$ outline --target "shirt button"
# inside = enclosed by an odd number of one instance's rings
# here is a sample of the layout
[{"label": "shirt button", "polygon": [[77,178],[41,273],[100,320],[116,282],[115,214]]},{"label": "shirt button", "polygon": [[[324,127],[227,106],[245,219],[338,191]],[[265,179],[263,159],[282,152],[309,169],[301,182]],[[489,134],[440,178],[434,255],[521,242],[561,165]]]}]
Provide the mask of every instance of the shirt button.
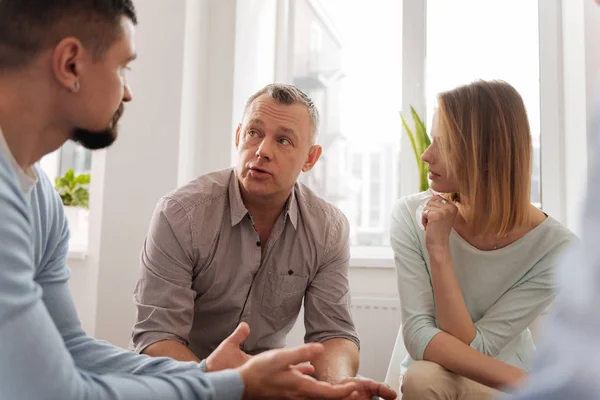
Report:
[{"label": "shirt button", "polygon": [[293,275],[294,274],[293,270],[289,269],[291,270],[288,270],[288,275]]},{"label": "shirt button", "polygon": [[257,241],[256,244],[257,247],[260,247],[261,246],[261,242],[259,241]]}]

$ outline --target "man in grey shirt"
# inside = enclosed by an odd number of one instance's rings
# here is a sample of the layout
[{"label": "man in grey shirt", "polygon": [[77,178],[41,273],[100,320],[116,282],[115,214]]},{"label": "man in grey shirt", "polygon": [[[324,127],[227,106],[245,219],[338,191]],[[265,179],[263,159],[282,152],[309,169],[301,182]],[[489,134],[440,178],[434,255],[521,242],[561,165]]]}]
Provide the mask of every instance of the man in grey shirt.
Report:
[{"label": "man in grey shirt", "polygon": [[323,342],[326,354],[314,363],[317,379],[336,383],[357,374],[359,342],[350,314],[350,297],[348,280],[349,252],[349,223],[342,213],[297,181],[299,174],[311,170],[321,155],[321,147],[315,144],[319,119],[317,108],[304,93],[292,85],[270,84],[255,94],[247,102],[242,123],[237,128],[235,141],[238,152],[238,167],[203,175],[161,199],[155,211],[141,255],[141,271],[134,298],[137,309],[137,321],[132,332],[132,347],[138,352],[154,356],[167,356],[184,361],[205,359],[242,321],[250,325],[251,331],[242,348],[248,355],[285,346],[285,337],[292,327],[304,302],[306,335],[305,342]]},{"label": "man in grey shirt", "polygon": [[69,288],[67,263],[69,229],[60,198],[37,162],[71,138],[92,150],[107,147],[117,138],[118,122],[126,103],[133,100],[125,73],[136,55],[134,38],[137,15],[132,0],[0,0],[0,244],[0,399],[123,400],[159,399],[164,400],[211,400],[319,398],[340,399],[363,397],[367,394],[380,392],[388,399],[396,395],[371,380],[333,386],[306,376],[314,371],[310,365],[289,366],[316,359],[324,351],[320,344],[305,345],[295,349],[275,350],[257,356],[242,365],[239,344],[247,335],[248,325],[243,324],[211,354],[205,363],[183,363],[135,354],[90,337],[82,329]]}]

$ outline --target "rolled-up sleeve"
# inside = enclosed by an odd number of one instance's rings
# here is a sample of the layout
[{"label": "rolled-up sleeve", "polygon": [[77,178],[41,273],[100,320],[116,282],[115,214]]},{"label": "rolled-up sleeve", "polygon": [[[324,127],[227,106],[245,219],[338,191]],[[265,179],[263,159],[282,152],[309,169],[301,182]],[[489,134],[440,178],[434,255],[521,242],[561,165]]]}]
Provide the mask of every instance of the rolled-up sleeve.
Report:
[{"label": "rolled-up sleeve", "polygon": [[342,338],[352,341],[359,347],[360,342],[352,320],[350,306],[351,299],[348,276],[350,254],[349,249],[349,223],[340,211],[331,217],[330,229],[325,233],[326,238],[323,256],[316,274],[310,283],[305,295],[304,306],[305,330],[306,328],[305,342],[322,342],[335,338]]},{"label": "rolled-up sleeve", "polygon": [[176,340],[187,346],[193,320],[195,292],[192,288],[193,272],[196,261],[196,252],[190,218],[185,209],[175,200],[167,197],[162,199],[158,204],[153,215],[148,233],[141,252],[140,276],[135,289],[134,300],[137,310],[136,322],[133,328],[131,348],[140,353],[151,344],[164,340]]},{"label": "rolled-up sleeve", "polygon": [[431,277],[428,271],[424,257],[420,249],[415,225],[410,217],[410,212],[405,202],[401,200],[394,206],[390,230],[390,238],[396,266],[398,283],[398,288],[401,306],[402,328],[404,343],[408,353],[414,360],[422,360],[426,348],[433,337],[442,331],[436,325],[435,314],[435,305]]}]

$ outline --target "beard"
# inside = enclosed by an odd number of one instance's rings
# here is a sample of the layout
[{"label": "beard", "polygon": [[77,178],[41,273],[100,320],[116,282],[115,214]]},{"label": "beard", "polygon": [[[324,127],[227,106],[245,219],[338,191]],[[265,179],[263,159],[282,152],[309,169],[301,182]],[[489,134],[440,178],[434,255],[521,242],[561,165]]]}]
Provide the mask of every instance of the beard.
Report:
[{"label": "beard", "polygon": [[71,136],[71,140],[72,140],[86,148],[92,150],[102,149],[111,146],[118,136],[118,122],[123,114],[124,110],[124,106],[122,102],[115,113],[111,122],[108,128],[102,131],[93,131],[81,128],[75,128]]}]

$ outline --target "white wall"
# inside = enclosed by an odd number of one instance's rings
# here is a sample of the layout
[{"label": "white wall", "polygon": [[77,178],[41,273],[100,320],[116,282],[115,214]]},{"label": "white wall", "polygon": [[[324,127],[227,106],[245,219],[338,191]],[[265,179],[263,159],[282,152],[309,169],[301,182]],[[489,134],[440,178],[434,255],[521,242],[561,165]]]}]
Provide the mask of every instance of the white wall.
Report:
[{"label": "white wall", "polygon": [[205,61],[205,57],[209,49],[210,44],[208,39],[209,25],[209,18],[206,1],[202,0],[186,0],[186,13],[184,38],[183,78],[184,84],[182,88],[181,131],[179,154],[179,161],[178,184],[183,184],[193,179],[201,167],[201,158],[198,153],[203,144],[199,134],[204,128],[207,117],[207,106],[208,100],[204,96],[207,90],[208,82],[208,65]]},{"label": "white wall", "polygon": [[188,134],[180,143],[180,162],[179,183],[187,182],[195,176],[232,165],[235,128],[241,120],[244,105],[248,97],[275,78],[276,15],[279,2],[268,0],[250,0],[246,1],[226,0],[217,1],[199,0],[187,0],[188,5],[185,38],[182,136]]},{"label": "white wall", "polygon": [[588,160],[592,160],[594,155],[590,153],[590,137],[597,134],[590,127],[591,120],[600,114],[598,99],[600,95],[597,78],[600,71],[600,7],[592,0],[562,0],[562,46],[564,134],[564,161],[566,224],[577,233],[581,233],[581,219],[582,203],[587,185]]},{"label": "white wall", "polygon": [[[597,163],[599,155],[593,153],[592,143],[591,138],[600,134],[597,130],[597,124],[594,128],[592,125],[592,120],[600,118],[600,82],[599,78],[600,72],[600,6],[597,5],[594,0],[585,0],[584,16],[585,24],[585,47],[586,85],[587,91],[586,95],[587,107],[588,149],[586,162],[589,168],[592,163]],[[581,151],[573,149],[573,158]]]},{"label": "white wall", "polygon": [[232,124],[234,130],[242,119],[245,102],[251,95],[266,85],[273,82],[275,78],[275,58],[277,7],[277,1],[254,0],[256,1],[238,1],[238,10],[236,18],[235,55],[236,62],[234,71],[233,90],[234,97],[233,118]]},{"label": "white wall", "polygon": [[[410,115],[410,106],[414,107],[419,115],[425,115],[426,104],[425,93],[426,54],[427,40],[427,21],[426,14],[427,2],[419,0],[404,0],[402,10],[403,14],[402,18],[403,24],[402,28],[403,36],[402,42],[403,54],[410,54],[411,58],[403,57],[402,64],[402,115]],[[413,157],[401,157],[400,164],[401,196],[407,196],[419,191],[419,181],[417,173],[417,165]],[[406,149],[410,152],[412,148],[407,135],[403,133],[401,137],[401,149]]]},{"label": "white wall", "polygon": [[580,232],[580,215],[579,206],[582,199],[587,177],[587,151],[580,151],[587,142],[587,131],[588,107],[587,100],[589,92],[587,88],[588,78],[586,62],[585,23],[584,4],[589,0],[571,0],[562,2],[563,66],[564,79],[563,90],[564,108],[565,158],[564,163],[566,167],[565,173],[566,213],[566,220],[571,229]]}]

